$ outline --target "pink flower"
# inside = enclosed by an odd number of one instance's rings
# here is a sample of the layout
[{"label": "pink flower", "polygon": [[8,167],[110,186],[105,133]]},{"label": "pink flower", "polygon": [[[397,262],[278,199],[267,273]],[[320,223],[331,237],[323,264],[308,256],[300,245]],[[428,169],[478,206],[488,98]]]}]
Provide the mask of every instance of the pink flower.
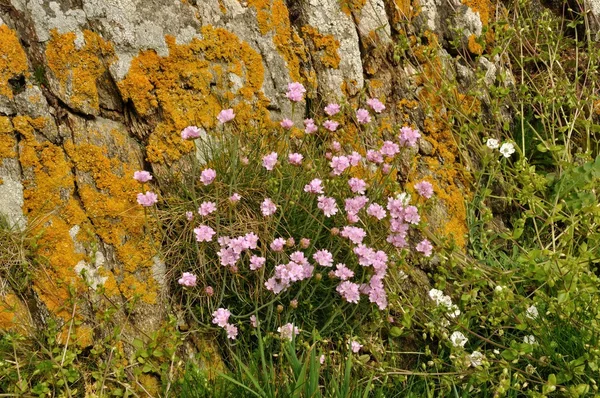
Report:
[{"label": "pink flower", "polygon": [[227,324],[224,327],[225,330],[229,339],[235,340],[238,334],[238,329],[235,325]]},{"label": "pink flower", "polygon": [[351,212],[347,212],[347,219],[350,224],[358,223],[357,222],[361,220],[360,219],[356,213]]},{"label": "pink flower", "polygon": [[274,167],[277,162],[278,154],[275,152],[265,155],[262,159],[262,163],[265,168],[270,171],[273,170]]},{"label": "pink flower", "polygon": [[276,330],[280,333],[281,339],[289,341],[293,341],[293,335],[298,335],[300,330],[291,323],[288,323],[280,327]]},{"label": "pink flower", "polygon": [[362,124],[366,124],[370,122],[371,120],[371,118],[368,111],[365,109],[361,108],[356,111],[356,116],[358,120],[358,122]]},{"label": "pink flower", "polygon": [[362,241],[366,235],[366,232],[362,228],[350,226],[345,226],[342,230],[340,234],[343,237],[348,239],[357,245],[362,243]]},{"label": "pink flower", "polygon": [[212,169],[209,168],[209,169],[202,170],[200,179],[202,183],[206,186],[212,183],[216,177],[216,171]]},{"label": "pink flower", "polygon": [[229,108],[231,109],[225,109],[220,112],[217,117],[220,123],[224,124],[225,123],[230,121],[234,119],[235,115],[233,109]]},{"label": "pink flower", "polygon": [[150,181],[153,178],[151,174],[147,171],[135,171],[134,174],[133,178],[137,181],[143,183]]},{"label": "pink flower", "polygon": [[280,123],[281,127],[282,127],[285,129],[290,129],[293,125],[294,124],[292,120],[285,118],[287,119],[283,119]]},{"label": "pink flower", "polygon": [[242,248],[245,250],[249,249],[253,250],[257,248],[257,243],[258,245],[259,238],[255,233],[251,232],[243,236],[242,241]]},{"label": "pink flower", "polygon": [[330,116],[332,116],[340,112],[340,105],[336,103],[329,103],[324,109],[325,113]]},{"label": "pink flower", "polygon": [[305,129],[305,133],[307,134],[311,134],[317,131],[319,129],[318,128],[315,124],[313,119],[305,119],[304,121]]},{"label": "pink flower", "polygon": [[306,90],[302,84],[298,82],[288,83],[288,90],[286,94],[286,96],[290,101],[297,102],[301,101]]},{"label": "pink flower", "polygon": [[386,175],[390,173],[391,169],[391,165],[387,163],[385,163],[381,166],[381,170],[384,175]]},{"label": "pink flower", "polygon": [[318,205],[317,205],[319,209],[323,210],[324,213],[326,217],[330,217],[338,212],[338,209],[334,198],[328,197],[322,195],[318,197]]},{"label": "pink flower", "polygon": [[318,179],[313,179],[309,184],[305,185],[304,190],[304,191],[308,193],[323,194],[324,192],[322,185],[322,180]]},{"label": "pink flower", "polygon": [[275,238],[270,245],[271,250],[275,251],[276,252],[281,252],[286,242],[286,240],[282,238]]},{"label": "pink flower", "polygon": [[288,155],[288,160],[290,164],[295,165],[302,165],[303,155],[299,153],[292,153]]},{"label": "pink flower", "polygon": [[250,318],[250,323],[252,327],[256,328],[257,326],[257,319],[255,315],[251,315]]},{"label": "pink flower", "polygon": [[204,290],[206,294],[210,297],[214,295],[214,290],[212,286],[207,286]]},{"label": "pink flower", "polygon": [[259,269],[263,267],[266,261],[265,257],[261,257],[254,255],[252,255],[250,259],[250,270],[255,270]]},{"label": "pink flower", "polygon": [[349,159],[345,156],[334,156],[331,161],[330,164],[333,170],[333,174],[335,175],[339,175],[343,173],[343,171],[350,167],[350,163]]},{"label": "pink flower", "polygon": [[419,132],[417,130],[413,130],[412,128],[406,126],[401,129],[401,132],[399,138],[400,144],[406,146],[410,147],[414,147],[416,145],[417,141],[421,136]]},{"label": "pink flower", "polygon": [[380,153],[385,156],[390,157],[394,157],[400,150],[399,145],[391,141],[385,141],[380,149]]},{"label": "pink flower", "polygon": [[340,152],[341,150],[341,145],[338,141],[334,141],[331,143],[331,147],[334,152]]},{"label": "pink flower", "polygon": [[369,199],[365,196],[355,196],[357,197],[349,198],[345,199],[345,209],[347,212],[356,214],[367,204],[368,200]]},{"label": "pink flower", "polygon": [[216,204],[213,202],[208,201],[210,202],[203,202],[200,206],[198,213],[202,216],[206,216],[212,213],[217,210]]},{"label": "pink flower", "polygon": [[240,158],[240,162],[244,165],[248,165],[249,163],[249,159],[245,156],[244,156]]},{"label": "pink flower", "polygon": [[372,99],[367,100],[367,105],[372,108],[374,112],[379,113],[380,113],[386,108],[385,106],[379,99],[375,98],[370,98]]},{"label": "pink flower", "polygon": [[321,365],[324,364],[325,360],[325,355],[321,355],[319,358],[319,361]]},{"label": "pink flower", "polygon": [[426,181],[422,181],[415,184],[414,188],[417,190],[418,194],[426,198],[427,199],[431,198],[433,194],[433,188],[432,184]]},{"label": "pink flower", "polygon": [[304,249],[307,249],[310,245],[310,239],[306,238],[301,238],[300,243],[300,247]]},{"label": "pink flower", "polygon": [[360,299],[359,288],[358,284],[349,281],[345,281],[337,286],[336,290],[347,302],[354,303],[358,303],[359,299]]},{"label": "pink flower", "polygon": [[403,248],[407,246],[408,244],[406,240],[406,237],[400,234],[391,234],[387,237],[386,241],[394,246],[394,247],[399,248]]},{"label": "pink flower", "polygon": [[348,154],[348,158],[350,162],[351,166],[357,166],[360,162],[362,159],[362,157],[358,152],[354,151],[349,155]]},{"label": "pink flower", "polygon": [[241,196],[237,193],[233,193],[229,198],[229,200],[231,203],[235,203],[241,200]]},{"label": "pink flower", "polygon": [[333,256],[328,250],[322,249],[324,250],[320,250],[313,254],[313,258],[319,265],[327,267],[331,267],[333,264]]},{"label": "pink flower", "polygon": [[188,287],[192,287],[196,286],[196,276],[193,274],[188,272],[184,272],[178,282],[180,285]]},{"label": "pink flower", "polygon": [[353,193],[357,193],[364,194],[367,186],[366,182],[364,180],[357,178],[351,178],[348,182],[351,190]]},{"label": "pink flower", "polygon": [[425,257],[429,257],[431,256],[433,247],[430,242],[426,239],[423,240],[417,244],[416,249],[418,252],[422,253]]},{"label": "pink flower", "polygon": [[368,150],[367,153],[366,157],[368,161],[379,164],[379,163],[383,163],[384,160],[382,155],[381,152],[372,150]]},{"label": "pink flower", "polygon": [[335,276],[342,280],[346,280],[353,277],[354,276],[354,272],[348,268],[347,269],[346,265],[342,263],[338,263],[336,266],[336,270],[334,273]]},{"label": "pink flower", "polygon": [[212,314],[213,318],[212,323],[217,325],[221,327],[226,327],[224,326],[228,324],[228,320],[231,314],[229,310],[224,308],[219,308]]},{"label": "pink flower", "polygon": [[206,241],[204,242],[208,242],[211,241],[213,236],[214,236],[215,232],[212,228],[205,225],[200,225],[199,227],[194,229],[194,233],[196,234],[196,241],[201,242]]},{"label": "pink flower", "polygon": [[181,138],[184,139],[192,139],[200,137],[202,133],[206,133],[204,130],[199,128],[195,126],[189,126],[182,130],[181,134]]},{"label": "pink flower", "polygon": [[337,129],[339,125],[339,123],[334,121],[328,120],[326,120],[323,124],[324,127],[328,130],[332,132],[335,132]]},{"label": "pink flower", "polygon": [[145,207],[148,207],[153,205],[158,202],[157,196],[155,193],[148,191],[144,194],[140,193],[137,194],[137,203]]},{"label": "pink flower", "polygon": [[261,207],[261,211],[264,216],[269,216],[273,215],[276,211],[278,207],[274,204],[270,198],[267,198],[262,202]]},{"label": "pink flower", "polygon": [[185,214],[187,220],[190,221],[194,218],[193,212],[189,211],[188,210]]},{"label": "pink flower", "polygon": [[354,353],[358,353],[363,346],[364,345],[359,344],[357,341],[353,340],[350,344],[352,352]]},{"label": "pink flower", "polygon": [[420,220],[420,217],[418,213],[418,209],[414,206],[409,206],[405,208],[404,214],[404,218],[406,222],[413,224],[418,224]]},{"label": "pink flower", "polygon": [[374,203],[369,206],[367,210],[367,214],[376,218],[379,220],[381,220],[386,217],[386,212],[382,206],[378,204]]}]

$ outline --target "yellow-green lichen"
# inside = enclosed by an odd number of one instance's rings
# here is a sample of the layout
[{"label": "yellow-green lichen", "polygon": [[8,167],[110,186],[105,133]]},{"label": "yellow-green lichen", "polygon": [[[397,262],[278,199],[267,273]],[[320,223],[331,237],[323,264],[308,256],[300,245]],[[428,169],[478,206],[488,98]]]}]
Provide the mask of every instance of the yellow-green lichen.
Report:
[{"label": "yellow-green lichen", "polygon": [[27,74],[28,66],[26,55],[20,43],[15,31],[11,30],[7,25],[0,25],[0,96],[12,98],[13,94],[9,82],[10,79],[23,74]]},{"label": "yellow-green lichen", "polygon": [[338,50],[341,43],[332,35],[321,34],[317,28],[308,25],[303,27],[302,28],[302,32],[308,36],[312,41],[315,47],[315,49],[321,53],[320,59],[324,66],[337,69],[339,67],[340,57]]},{"label": "yellow-green lichen", "polygon": [[16,155],[15,147],[16,149],[16,139],[14,135],[13,130],[12,124],[10,118],[5,116],[0,116],[0,165],[3,158],[14,158]]},{"label": "yellow-green lichen", "polygon": [[57,80],[59,93],[64,98],[68,98],[71,105],[82,110],[92,109],[98,112],[99,106],[98,90],[96,82],[107,70],[108,66],[115,60],[112,44],[106,42],[97,34],[88,30],[83,31],[85,43],[80,49],[76,48],[75,43],[76,35],[72,31],[61,35],[54,29],[46,48],[46,56],[48,68]]}]

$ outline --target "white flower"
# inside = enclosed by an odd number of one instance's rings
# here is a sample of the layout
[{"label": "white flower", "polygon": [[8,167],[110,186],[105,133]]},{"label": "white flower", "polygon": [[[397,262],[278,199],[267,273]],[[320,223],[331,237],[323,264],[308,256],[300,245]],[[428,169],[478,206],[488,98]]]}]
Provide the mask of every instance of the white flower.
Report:
[{"label": "white flower", "polygon": [[468,339],[461,332],[457,331],[454,331],[450,337],[450,341],[451,341],[454,347],[464,347],[464,346],[468,341]]},{"label": "white flower", "polygon": [[454,318],[460,315],[461,312],[457,305],[451,305],[449,308],[449,312],[446,314],[452,318]]},{"label": "white flower", "polygon": [[501,147],[500,148],[500,152],[503,156],[507,158],[511,156],[515,151],[515,148],[513,144],[511,143],[503,143]]},{"label": "white flower", "polygon": [[410,195],[404,192],[400,193],[401,194],[396,195],[396,199],[401,201],[402,205],[405,206],[409,205],[411,199]]},{"label": "white flower", "polygon": [[496,139],[491,138],[487,140],[486,144],[488,148],[493,149],[497,149],[499,146],[499,141]]},{"label": "white flower", "polygon": [[526,311],[526,317],[530,319],[536,319],[539,315],[539,313],[535,305],[531,305]]},{"label": "white flower", "polygon": [[325,355],[321,355],[319,359],[320,364],[323,364],[325,361]]},{"label": "white flower", "polygon": [[429,291],[429,296],[436,304],[437,305],[440,303],[444,296],[443,292],[440,290],[433,288]]},{"label": "white flower", "polygon": [[536,344],[536,340],[534,336],[533,335],[529,335],[524,337],[524,343],[534,345],[532,344]]},{"label": "white flower", "polygon": [[292,341],[294,333],[296,335],[298,335],[300,330],[291,323],[288,323],[280,327],[276,330],[280,333],[282,339],[285,340]]},{"label": "white flower", "polygon": [[499,285],[495,287],[495,290],[494,288],[495,293],[499,293],[503,291],[503,290],[507,288],[505,286],[501,286]]},{"label": "white flower", "polygon": [[477,367],[482,365],[483,360],[484,356],[481,352],[477,351],[473,351],[473,353],[469,355],[470,365],[474,367]]}]

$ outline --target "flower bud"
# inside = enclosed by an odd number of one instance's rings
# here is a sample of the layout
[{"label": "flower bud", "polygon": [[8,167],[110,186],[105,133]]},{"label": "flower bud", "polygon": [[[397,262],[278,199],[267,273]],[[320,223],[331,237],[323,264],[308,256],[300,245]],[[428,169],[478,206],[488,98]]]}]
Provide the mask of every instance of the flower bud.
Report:
[{"label": "flower bud", "polygon": [[278,313],[282,313],[284,309],[283,304],[282,306],[281,304],[277,306],[277,311]]},{"label": "flower bud", "polygon": [[298,306],[298,301],[296,299],[292,299],[294,300],[291,300],[290,305],[291,308],[296,309]]}]

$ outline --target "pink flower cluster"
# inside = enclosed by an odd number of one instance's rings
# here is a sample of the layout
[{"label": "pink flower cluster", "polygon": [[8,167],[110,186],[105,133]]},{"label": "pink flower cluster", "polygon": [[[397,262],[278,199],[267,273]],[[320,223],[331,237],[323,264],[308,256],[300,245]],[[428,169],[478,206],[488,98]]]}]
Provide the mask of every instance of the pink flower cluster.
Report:
[{"label": "pink flower cluster", "polygon": [[182,130],[181,134],[181,138],[186,140],[190,139],[199,138],[203,132],[205,135],[206,133],[204,130],[199,128],[195,126],[189,126]]},{"label": "pink flower cluster", "polygon": [[317,207],[323,211],[326,217],[330,217],[338,213],[338,209],[334,198],[322,195],[318,197],[318,203]]},{"label": "pink flower cluster", "polygon": [[306,92],[306,90],[302,84],[298,82],[288,83],[288,90],[286,94],[286,96],[290,101],[297,102],[302,101],[304,93]]},{"label": "pink flower cluster", "polygon": [[262,158],[262,164],[268,171],[272,171],[277,162],[278,156],[279,155],[275,152],[271,152],[270,154],[266,155]]},{"label": "pink flower cluster", "polygon": [[202,183],[206,186],[206,185],[210,185],[214,180],[216,177],[216,171],[214,170],[209,168],[209,169],[202,170],[200,179]]},{"label": "pink flower cluster", "polygon": [[224,328],[227,333],[227,338],[235,340],[238,334],[238,328],[234,325],[230,324],[228,321],[231,314],[229,310],[224,308],[219,308],[212,314],[213,318],[212,323],[217,325],[220,327]]},{"label": "pink flower cluster", "polygon": [[304,191],[308,193],[321,194],[325,193],[324,192],[322,185],[322,180],[318,179],[313,179],[310,183],[304,186]]},{"label": "pink flower cluster", "polygon": [[194,274],[188,272],[184,272],[178,282],[180,285],[188,287],[192,287],[196,286],[197,278]]},{"label": "pink flower cluster", "polygon": [[280,264],[275,267],[274,275],[265,282],[265,287],[274,293],[277,294],[287,289],[292,283],[304,280],[309,278],[312,276],[314,268],[308,261],[303,252],[297,251],[290,255],[290,261],[285,264]]},{"label": "pink flower cluster", "polygon": [[401,145],[410,147],[414,147],[421,136],[419,132],[409,127],[405,126],[406,127],[402,127],[400,134],[398,138]]},{"label": "pink flower cluster", "polygon": [[148,207],[153,205],[158,202],[158,198],[156,194],[148,190],[145,194],[141,193],[137,193],[137,200],[138,204],[143,205],[141,206]]},{"label": "pink flower cluster", "polygon": [[377,113],[381,113],[386,107],[385,106],[379,99],[375,98],[370,98],[372,99],[367,100],[367,105],[373,109],[373,111]]},{"label": "pink flower cluster", "polygon": [[233,110],[234,109],[225,109],[220,112],[217,117],[218,121],[222,124],[226,123],[234,119],[235,118],[235,114]]},{"label": "pink flower cluster", "polygon": [[153,176],[147,171],[135,171],[134,174],[133,178],[137,181],[141,183],[144,183],[149,181],[152,180]]},{"label": "pink flower cluster", "polygon": [[299,329],[296,327],[291,323],[288,323],[278,328],[277,332],[278,331],[282,340],[286,340],[291,342],[293,340],[293,336],[299,334]]},{"label": "pink flower cluster", "polygon": [[256,250],[259,239],[257,235],[251,232],[235,238],[224,236],[218,238],[218,242],[220,246],[220,250],[216,253],[219,258],[221,265],[230,267],[233,271],[237,271],[237,263],[240,259],[243,252],[249,250]]},{"label": "pink flower cluster", "polygon": [[305,133],[308,134],[310,134],[315,133],[318,129],[313,119],[311,118],[309,118],[304,120],[305,129]]},{"label": "pink flower cluster", "polygon": [[266,198],[261,204],[261,206],[260,206],[262,214],[266,217],[273,215],[276,211],[278,207],[274,204],[270,198]]}]

